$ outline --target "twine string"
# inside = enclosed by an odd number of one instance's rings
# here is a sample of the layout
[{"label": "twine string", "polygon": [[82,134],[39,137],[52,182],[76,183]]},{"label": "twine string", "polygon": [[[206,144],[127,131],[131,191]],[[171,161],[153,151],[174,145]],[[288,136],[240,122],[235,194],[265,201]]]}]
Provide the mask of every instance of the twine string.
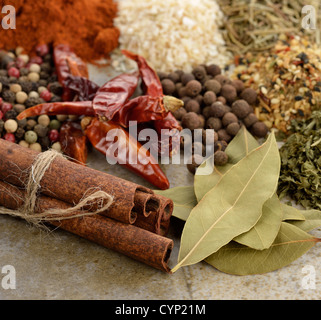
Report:
[{"label": "twine string", "polygon": [[[105,192],[95,188],[87,190],[78,204],[75,205],[66,209],[50,209],[40,213],[36,213],[37,196],[41,187],[40,182],[54,160],[58,157],[63,157],[62,154],[52,149],[39,154],[35,159],[29,171],[29,174],[26,185],[26,196],[24,200],[24,204],[16,210],[0,207],[0,214],[4,214],[22,218],[27,221],[33,223],[31,224],[39,225],[44,222],[52,221],[56,221],[97,214],[107,210],[113,202],[112,196]],[[83,208],[94,205],[97,209],[94,211],[90,211]]]}]

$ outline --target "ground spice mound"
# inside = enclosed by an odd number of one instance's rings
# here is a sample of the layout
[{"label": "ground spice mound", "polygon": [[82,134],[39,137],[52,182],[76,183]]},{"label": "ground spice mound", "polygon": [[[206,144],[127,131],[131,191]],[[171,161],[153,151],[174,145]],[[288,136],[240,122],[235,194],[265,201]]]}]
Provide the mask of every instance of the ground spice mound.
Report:
[{"label": "ground spice mound", "polygon": [[16,10],[16,29],[0,30],[0,49],[4,49],[9,50],[18,46],[23,47],[29,55],[34,52],[36,46],[42,43],[53,44],[64,43],[69,44],[80,57],[86,61],[93,61],[105,57],[114,49],[118,46],[119,30],[113,26],[113,20],[117,13],[117,4],[111,0],[57,0],[53,1],[49,0],[36,1],[32,0],[18,1],[7,0],[3,5],[9,4],[14,6]]}]

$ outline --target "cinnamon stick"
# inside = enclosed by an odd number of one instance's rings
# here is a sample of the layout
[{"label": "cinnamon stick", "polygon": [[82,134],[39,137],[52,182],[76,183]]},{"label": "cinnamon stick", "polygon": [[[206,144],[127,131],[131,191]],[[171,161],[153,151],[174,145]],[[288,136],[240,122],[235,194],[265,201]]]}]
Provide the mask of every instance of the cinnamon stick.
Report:
[{"label": "cinnamon stick", "polygon": [[[138,185],[134,183],[78,164],[70,161],[62,157],[57,157],[52,163],[50,167],[45,174],[41,181],[41,193],[47,196],[72,204],[78,203],[86,193],[89,190],[98,188],[113,196],[114,200],[109,209],[102,214],[121,222],[132,224],[136,221],[138,214],[147,217],[152,210],[147,208],[153,207],[154,212],[161,209],[157,207],[157,202],[151,198],[151,194],[158,198],[151,189]],[[29,174],[29,171],[38,153],[36,151],[22,147],[16,144],[0,139],[0,179],[10,183],[19,187],[24,187]]]},{"label": "cinnamon stick", "polygon": [[172,214],[173,208],[173,201],[167,198],[160,195],[157,195],[154,200],[158,202],[158,206],[157,210],[153,210],[147,217],[138,216],[134,224],[136,226],[155,233],[164,236],[168,233],[170,225],[170,219]]},{"label": "cinnamon stick", "polygon": [[[173,241],[170,239],[145,230],[132,225],[120,222],[114,220],[98,214],[87,216],[57,221],[50,221],[51,224],[65,230],[125,255],[162,271],[169,272],[168,262],[173,246]],[[0,206],[15,210],[19,209],[23,204],[25,192],[17,187],[0,180]],[[41,195],[37,200],[36,213],[44,212],[50,209],[57,208],[63,210],[71,206],[62,201],[46,196]]]}]

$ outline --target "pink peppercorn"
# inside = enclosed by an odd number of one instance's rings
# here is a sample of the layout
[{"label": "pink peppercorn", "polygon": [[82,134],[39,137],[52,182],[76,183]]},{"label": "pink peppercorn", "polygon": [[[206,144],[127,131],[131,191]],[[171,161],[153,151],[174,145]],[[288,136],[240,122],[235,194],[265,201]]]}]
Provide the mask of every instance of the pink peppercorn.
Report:
[{"label": "pink peppercorn", "polygon": [[49,134],[49,138],[51,142],[57,142],[59,139],[59,134],[58,130],[54,129],[50,131]]},{"label": "pink peppercorn", "polygon": [[42,57],[48,54],[49,52],[49,46],[46,44],[40,44],[42,45],[38,45],[35,50],[36,50],[36,53],[40,56]]},{"label": "pink peppercorn", "polygon": [[16,62],[16,66],[19,70],[20,69],[24,67],[26,63],[25,62],[22,58],[19,57],[17,58],[15,64]]},{"label": "pink peppercorn", "polygon": [[43,59],[39,56],[35,56],[31,57],[29,61],[29,65],[33,63],[39,64],[39,65],[43,63]]},{"label": "pink peppercorn", "polygon": [[20,71],[15,67],[10,67],[8,70],[8,75],[12,77],[19,78],[20,76]]},{"label": "pink peppercorn", "polygon": [[9,111],[13,108],[12,104],[5,102],[3,102],[1,106],[1,110],[3,113],[4,114],[8,111]]},{"label": "pink peppercorn", "polygon": [[7,133],[4,135],[4,139],[10,142],[11,142],[15,143],[16,139],[15,141],[15,135],[12,133]]},{"label": "pink peppercorn", "polygon": [[52,97],[52,93],[51,92],[47,90],[43,90],[40,94],[40,97],[47,102],[49,102],[50,101]]},{"label": "pink peppercorn", "polygon": [[2,120],[4,115],[2,111],[0,109],[0,120]]}]

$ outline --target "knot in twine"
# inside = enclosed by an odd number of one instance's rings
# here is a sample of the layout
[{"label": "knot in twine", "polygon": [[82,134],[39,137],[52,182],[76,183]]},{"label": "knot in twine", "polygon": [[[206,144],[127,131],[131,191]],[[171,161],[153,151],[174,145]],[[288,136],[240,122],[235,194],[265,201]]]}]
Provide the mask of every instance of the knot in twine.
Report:
[{"label": "knot in twine", "polygon": [[[88,189],[77,205],[66,209],[52,209],[39,213],[35,213],[38,192],[41,187],[40,183],[43,177],[56,157],[63,157],[62,154],[52,149],[48,150],[48,151],[40,153],[35,159],[30,169],[26,187],[26,195],[23,206],[16,210],[0,207],[0,213],[22,218],[27,221],[35,225],[39,225],[43,222],[56,221],[97,214],[107,210],[113,202],[112,196],[105,192],[100,190],[91,192]],[[84,207],[95,204],[98,209],[93,211],[84,210]]]}]

